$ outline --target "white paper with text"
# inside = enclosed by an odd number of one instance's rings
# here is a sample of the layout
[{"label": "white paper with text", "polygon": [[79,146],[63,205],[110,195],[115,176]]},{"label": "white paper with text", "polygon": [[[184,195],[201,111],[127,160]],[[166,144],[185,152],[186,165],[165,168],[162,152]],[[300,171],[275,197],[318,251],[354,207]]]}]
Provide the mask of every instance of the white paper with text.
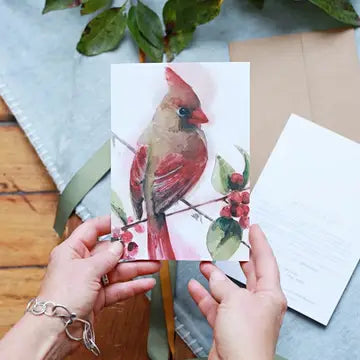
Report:
[{"label": "white paper with text", "polygon": [[[251,195],[251,222],[260,224],[272,247],[279,264],[282,286],[288,300],[289,307],[323,324],[327,325],[359,260],[360,252],[360,148],[359,144],[315,124],[296,115],[291,115]],[[237,263],[223,262],[218,263],[227,274],[244,282],[244,278]]]}]

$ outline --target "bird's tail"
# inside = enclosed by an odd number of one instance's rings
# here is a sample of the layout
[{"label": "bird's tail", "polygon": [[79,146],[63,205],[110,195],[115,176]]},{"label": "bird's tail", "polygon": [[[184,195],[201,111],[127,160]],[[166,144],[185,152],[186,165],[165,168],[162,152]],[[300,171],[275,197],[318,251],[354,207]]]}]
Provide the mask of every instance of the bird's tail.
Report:
[{"label": "bird's tail", "polygon": [[165,214],[161,213],[153,216],[148,216],[147,226],[148,240],[148,254],[150,259],[163,260],[175,260],[175,255],[171,243],[166,221]]}]

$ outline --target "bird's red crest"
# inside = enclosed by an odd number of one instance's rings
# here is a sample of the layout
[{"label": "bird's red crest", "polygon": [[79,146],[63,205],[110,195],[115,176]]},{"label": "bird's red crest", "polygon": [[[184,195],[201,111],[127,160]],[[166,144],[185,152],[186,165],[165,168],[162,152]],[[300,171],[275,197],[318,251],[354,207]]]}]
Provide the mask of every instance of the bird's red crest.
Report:
[{"label": "bird's red crest", "polygon": [[165,69],[165,73],[166,79],[168,83],[169,87],[177,86],[175,87],[180,88],[181,88],[184,90],[192,90],[191,86],[187,84],[184,80],[169,67],[166,67]]}]

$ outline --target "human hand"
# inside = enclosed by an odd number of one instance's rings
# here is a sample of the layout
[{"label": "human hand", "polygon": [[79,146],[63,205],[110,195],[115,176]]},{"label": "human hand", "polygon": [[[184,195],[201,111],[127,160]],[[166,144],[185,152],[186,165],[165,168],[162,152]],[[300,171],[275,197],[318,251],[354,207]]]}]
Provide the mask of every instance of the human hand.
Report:
[{"label": "human hand", "polygon": [[[112,242],[108,241],[97,242],[98,237],[110,233],[110,217],[106,216],[88,220],[74,231],[70,237],[52,251],[46,275],[42,283],[38,299],[47,300],[63,305],[80,318],[90,319],[106,306],[111,305],[117,302],[152,289],[156,281],[152,278],[147,278],[131,280],[135,277],[156,272],[160,270],[160,263],[153,261],[145,261],[118,263],[123,253],[123,246],[120,241]],[[101,277],[108,273],[109,285],[103,286],[101,282]]]},{"label": "human hand", "polygon": [[[71,236],[52,251],[46,274],[42,283],[38,299],[45,301],[50,301],[64,306],[79,318],[92,321],[94,316],[104,307],[151,289],[155,284],[155,280],[151,278],[132,280],[136,276],[157,272],[160,268],[160,262],[136,262],[118,263],[122,255],[123,249],[121,242],[97,242],[98,236],[110,233],[110,217],[106,216],[87,221],[75,230]],[[65,335],[63,321],[45,316],[34,316],[27,312],[3,338],[0,342],[0,358],[18,360],[24,359],[35,360],[59,360],[63,358],[77,347],[80,342],[72,341]],[[71,334],[81,337],[82,331],[81,326],[72,325]],[[110,284],[104,287],[101,283],[101,276],[108,274]],[[21,338],[21,346],[18,345]]]},{"label": "human hand", "polygon": [[214,331],[214,341],[209,356],[209,360],[225,359],[234,360],[250,359],[255,360],[268,360],[273,359],[280,328],[287,306],[286,298],[281,290],[279,272],[275,257],[264,235],[259,226],[253,225],[250,230],[250,241],[251,247],[250,260],[241,264],[242,268],[247,279],[246,289],[240,288],[225,276],[223,272],[211,263],[201,263],[200,270],[209,281],[210,293],[196,280],[191,280],[188,286],[190,294]]}]

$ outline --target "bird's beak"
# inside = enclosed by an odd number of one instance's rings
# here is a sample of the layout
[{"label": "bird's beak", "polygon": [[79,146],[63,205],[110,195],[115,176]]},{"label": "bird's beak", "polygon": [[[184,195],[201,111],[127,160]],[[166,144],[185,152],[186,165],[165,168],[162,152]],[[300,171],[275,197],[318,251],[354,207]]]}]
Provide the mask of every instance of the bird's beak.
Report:
[{"label": "bird's beak", "polygon": [[203,123],[207,123],[208,122],[208,118],[207,117],[204,113],[201,108],[200,108],[193,110],[191,117],[188,121],[190,123],[194,125],[198,125]]}]

